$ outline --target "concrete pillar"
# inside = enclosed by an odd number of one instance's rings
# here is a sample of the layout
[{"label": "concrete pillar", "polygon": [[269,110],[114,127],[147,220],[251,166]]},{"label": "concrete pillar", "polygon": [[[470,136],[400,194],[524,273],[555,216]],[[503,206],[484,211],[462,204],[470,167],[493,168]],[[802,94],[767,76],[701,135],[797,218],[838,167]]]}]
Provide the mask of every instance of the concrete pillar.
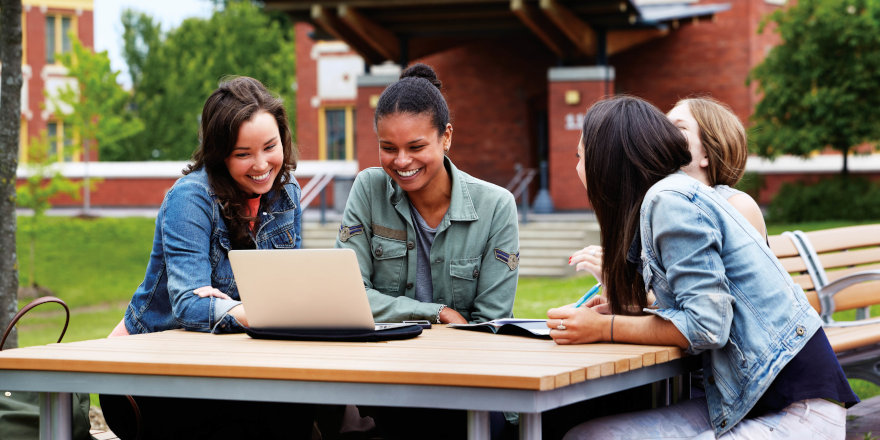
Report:
[{"label": "concrete pillar", "polygon": [[557,67],[548,69],[548,126],[549,148],[548,154],[549,176],[549,190],[555,209],[559,211],[589,209],[585,190],[576,173],[576,150],[580,135],[584,115],[589,106],[604,97],[614,95],[614,68],[610,66],[582,66],[580,67]]}]

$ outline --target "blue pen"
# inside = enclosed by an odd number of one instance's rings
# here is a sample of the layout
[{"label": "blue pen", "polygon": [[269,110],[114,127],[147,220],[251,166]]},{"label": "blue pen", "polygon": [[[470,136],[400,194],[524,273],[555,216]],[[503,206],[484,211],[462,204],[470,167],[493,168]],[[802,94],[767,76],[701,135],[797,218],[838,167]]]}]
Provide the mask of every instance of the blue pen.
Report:
[{"label": "blue pen", "polygon": [[574,306],[576,308],[581,306],[587,302],[591,298],[598,293],[602,285],[601,283],[598,283],[595,285],[580,298]]}]

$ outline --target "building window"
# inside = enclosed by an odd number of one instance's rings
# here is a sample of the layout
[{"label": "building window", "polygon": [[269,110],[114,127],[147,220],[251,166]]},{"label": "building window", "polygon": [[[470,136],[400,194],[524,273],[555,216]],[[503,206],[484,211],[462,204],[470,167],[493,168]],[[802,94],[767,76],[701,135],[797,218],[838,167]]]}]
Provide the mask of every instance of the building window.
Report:
[{"label": "building window", "polygon": [[72,16],[57,14],[48,14],[46,17],[46,50],[47,64],[54,64],[58,62],[57,55],[63,53],[69,53],[72,49],[71,32],[74,28],[74,20]]},{"label": "building window", "polygon": [[319,117],[319,147],[320,145],[319,158],[322,160],[355,160],[354,149],[354,111],[353,107],[343,107],[339,108],[324,108],[320,110]]},{"label": "building window", "polygon": [[49,144],[49,156],[54,155],[60,161],[69,162],[75,159],[73,146],[73,141],[68,129],[66,131],[63,122],[59,121],[50,121],[47,125],[47,133]]}]

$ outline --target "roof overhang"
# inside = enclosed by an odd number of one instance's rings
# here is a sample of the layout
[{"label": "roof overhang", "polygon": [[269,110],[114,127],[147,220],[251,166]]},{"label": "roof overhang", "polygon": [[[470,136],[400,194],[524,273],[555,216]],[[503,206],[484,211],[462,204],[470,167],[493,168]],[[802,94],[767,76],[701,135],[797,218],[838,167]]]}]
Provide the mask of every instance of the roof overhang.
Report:
[{"label": "roof overhang", "polygon": [[696,5],[686,0],[667,2],[652,0],[347,0],[264,0],[267,9],[286,12],[294,21],[307,21],[316,26],[316,36],[320,38],[322,32],[328,37],[344,41],[370,64],[377,64],[388,60],[404,64],[410,60],[448,49],[476,38],[533,35],[562,61],[575,61],[585,58],[602,58],[628,49],[634,46],[666,35],[681,23],[710,19],[718,12],[729,9],[729,4]]}]

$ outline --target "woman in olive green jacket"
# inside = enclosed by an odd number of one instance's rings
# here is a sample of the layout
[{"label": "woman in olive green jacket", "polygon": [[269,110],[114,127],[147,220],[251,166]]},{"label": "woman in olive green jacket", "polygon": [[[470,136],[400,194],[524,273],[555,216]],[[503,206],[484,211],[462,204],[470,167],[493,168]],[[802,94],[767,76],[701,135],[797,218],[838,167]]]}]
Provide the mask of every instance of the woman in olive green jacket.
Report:
[{"label": "woman in olive green jacket", "polygon": [[373,313],[376,321],[389,322],[418,319],[441,323],[481,322],[511,316],[518,275],[519,249],[517,213],[513,196],[505,189],[473,177],[457,169],[446,155],[451,147],[452,133],[448,108],[440,90],[440,83],[431,67],[419,63],[406,70],[399,81],[388,87],[380,97],[374,116],[381,167],[366,169],[356,178],[348,200],[336,244],[356,251]]},{"label": "woman in olive green jacket", "polygon": [[[447,105],[440,91],[441,84],[430,66],[417,64],[404,71],[399,81],[386,88],[378,100],[374,122],[379,145],[380,168],[365,169],[354,181],[335,246],[355,249],[374,318],[378,321],[428,320],[437,323],[473,323],[511,316],[518,276],[519,248],[517,213],[513,196],[507,190],[475,178],[457,169],[448,158],[453,132]],[[408,408],[360,408],[372,417],[386,439],[407,439],[417,435],[423,439],[458,439],[466,436],[466,413],[461,411]],[[490,413],[490,426],[493,440],[515,431],[500,413]]]}]

